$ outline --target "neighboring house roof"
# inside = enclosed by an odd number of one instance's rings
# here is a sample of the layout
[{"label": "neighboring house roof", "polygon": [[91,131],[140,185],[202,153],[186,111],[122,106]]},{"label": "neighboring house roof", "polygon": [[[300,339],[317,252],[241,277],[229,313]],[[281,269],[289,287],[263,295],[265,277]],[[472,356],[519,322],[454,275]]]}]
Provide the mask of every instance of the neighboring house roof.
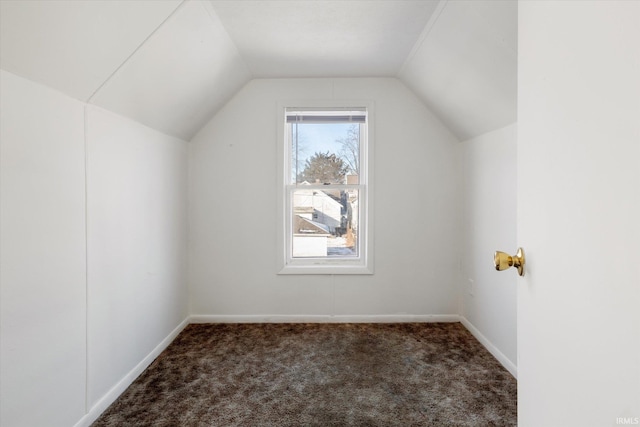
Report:
[{"label": "neighboring house roof", "polygon": [[294,234],[300,235],[321,236],[329,236],[330,234],[329,229],[326,225],[313,221],[304,218],[298,215],[294,215],[293,226]]},{"label": "neighboring house roof", "polygon": [[297,214],[313,214],[315,211],[314,207],[310,206],[295,206],[294,209],[294,213]]},{"label": "neighboring house roof", "polygon": [[[310,189],[299,189],[295,191],[297,196],[305,196],[303,195],[319,197],[325,199],[327,203],[333,204],[337,207],[341,207],[343,203],[340,203],[339,198],[340,191],[336,190],[338,196],[330,194],[326,190]],[[295,209],[300,209],[305,206],[299,205]],[[311,204],[307,206],[312,206]]]}]

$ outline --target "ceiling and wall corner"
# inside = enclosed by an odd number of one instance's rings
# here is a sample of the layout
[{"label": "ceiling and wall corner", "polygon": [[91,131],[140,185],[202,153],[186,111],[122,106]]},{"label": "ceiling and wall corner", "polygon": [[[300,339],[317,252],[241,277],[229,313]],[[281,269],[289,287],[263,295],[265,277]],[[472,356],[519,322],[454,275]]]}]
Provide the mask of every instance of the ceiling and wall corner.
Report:
[{"label": "ceiling and wall corner", "polygon": [[463,141],[516,121],[516,55],[517,1],[388,0],[371,2],[353,1],[280,1],[178,0],[152,1],[132,0],[127,2],[42,0],[33,1],[3,0],[0,4],[0,65],[2,69],[58,90],[82,101],[98,105],[172,136],[189,141],[207,121],[250,80],[255,78],[362,77],[398,77]]},{"label": "ceiling and wall corner", "polygon": [[2,69],[53,88],[82,101],[88,101],[91,96],[111,75],[180,4],[181,0],[169,0],[160,2],[56,1],[4,1],[0,1],[0,62]]},{"label": "ceiling and wall corner", "polygon": [[517,76],[517,2],[503,1],[457,1],[442,1],[398,75],[451,130],[461,140],[467,140],[516,122]]},{"label": "ceiling and wall corner", "polygon": [[387,77],[395,75],[438,4],[438,0],[369,2],[361,1],[256,1],[210,0],[229,34],[236,44],[255,78],[346,77]]},{"label": "ceiling and wall corner", "polygon": [[162,131],[167,134],[188,140],[206,123],[214,113],[238,91],[251,77],[246,65],[209,4],[205,2],[188,1],[183,3],[116,73],[90,101],[95,104],[128,117],[132,117],[143,124]]}]

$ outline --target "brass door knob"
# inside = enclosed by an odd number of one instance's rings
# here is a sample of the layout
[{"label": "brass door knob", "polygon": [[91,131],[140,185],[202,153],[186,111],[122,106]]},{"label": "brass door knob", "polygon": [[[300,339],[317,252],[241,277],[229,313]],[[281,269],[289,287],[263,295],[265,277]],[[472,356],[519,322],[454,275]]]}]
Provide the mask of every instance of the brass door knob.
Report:
[{"label": "brass door knob", "polygon": [[504,252],[496,251],[494,255],[494,265],[496,270],[500,271],[508,269],[510,267],[516,267],[520,276],[524,276],[524,272],[525,258],[524,252],[522,248],[518,248],[516,255],[512,256]]}]

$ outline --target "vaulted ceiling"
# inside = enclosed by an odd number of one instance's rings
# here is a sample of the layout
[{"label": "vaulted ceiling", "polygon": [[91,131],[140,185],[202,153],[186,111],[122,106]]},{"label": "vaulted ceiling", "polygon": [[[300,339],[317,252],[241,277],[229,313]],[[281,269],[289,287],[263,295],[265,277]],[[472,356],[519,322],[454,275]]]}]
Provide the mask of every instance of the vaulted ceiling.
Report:
[{"label": "vaulted ceiling", "polygon": [[299,0],[295,1],[203,0],[122,1],[100,0],[1,0],[0,5],[0,68],[51,87],[78,99],[113,111],[168,134],[188,140],[245,84],[254,78],[351,77],[396,77],[401,79],[462,141],[516,121],[517,2],[498,0]]}]

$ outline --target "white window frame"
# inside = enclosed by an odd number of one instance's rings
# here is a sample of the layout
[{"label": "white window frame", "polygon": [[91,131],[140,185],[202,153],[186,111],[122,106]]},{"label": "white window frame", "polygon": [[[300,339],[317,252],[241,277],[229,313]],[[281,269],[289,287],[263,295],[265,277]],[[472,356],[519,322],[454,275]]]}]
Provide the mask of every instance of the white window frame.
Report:
[{"label": "white window frame", "polygon": [[[283,101],[278,103],[277,153],[278,157],[277,183],[278,187],[277,268],[278,274],[373,274],[373,190],[372,182],[374,135],[374,105],[372,101],[352,100],[325,100],[321,101],[300,100],[296,101]],[[291,206],[291,196],[296,186],[290,183],[291,171],[291,145],[287,134],[286,111],[295,108],[306,109],[312,108],[327,109],[366,108],[367,119],[364,128],[366,143],[360,145],[360,172],[358,185],[334,185],[330,188],[358,188],[359,215],[358,224],[358,256],[346,257],[293,258],[292,253],[292,226],[293,210]],[[316,185],[305,186],[304,189],[316,188]],[[327,186],[319,185],[318,190],[327,189]]]}]

